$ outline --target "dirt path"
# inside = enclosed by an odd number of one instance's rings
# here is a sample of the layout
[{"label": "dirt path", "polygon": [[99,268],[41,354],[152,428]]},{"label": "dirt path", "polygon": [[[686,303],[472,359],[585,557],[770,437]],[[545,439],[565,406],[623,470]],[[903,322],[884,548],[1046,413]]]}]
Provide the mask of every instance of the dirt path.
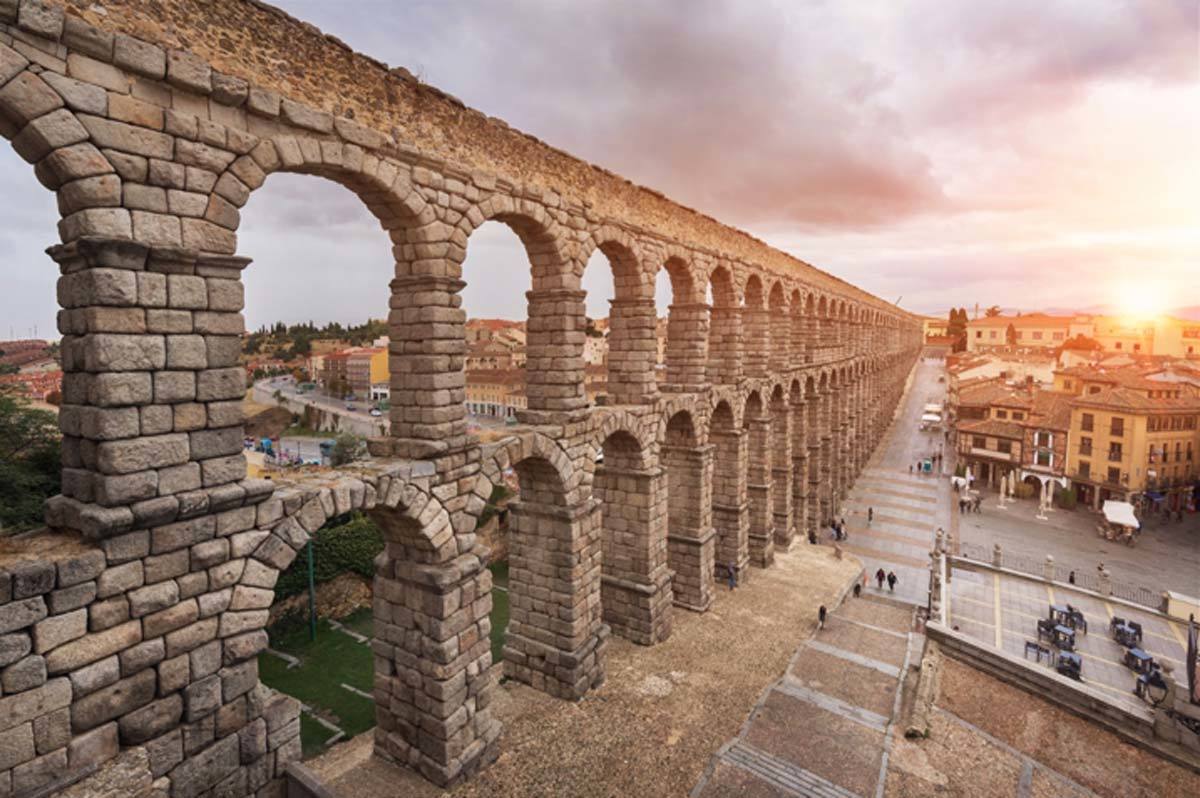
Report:
[{"label": "dirt path", "polygon": [[[455,796],[686,796],[718,748],[739,731],[764,688],[782,675],[798,645],[812,634],[819,604],[832,605],[860,571],[855,559],[835,560],[831,548],[797,545],[768,571],[752,570],[749,583],[732,593],[720,586],[712,611],[699,615],[676,609],[672,638],[658,646],[646,649],[615,638],[609,646],[607,683],[577,704],[556,700],[521,685],[506,683],[492,706],[505,726],[500,759],[475,780],[450,792]],[[411,774],[370,758],[371,734],[365,734],[308,763],[336,795],[363,798],[401,795],[430,796],[442,793]]]}]

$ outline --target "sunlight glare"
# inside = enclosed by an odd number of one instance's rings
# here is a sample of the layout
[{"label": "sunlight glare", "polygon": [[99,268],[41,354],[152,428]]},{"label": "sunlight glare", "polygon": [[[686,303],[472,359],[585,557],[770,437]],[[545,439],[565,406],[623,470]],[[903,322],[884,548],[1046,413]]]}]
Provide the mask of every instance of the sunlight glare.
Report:
[{"label": "sunlight glare", "polygon": [[1166,311],[1167,299],[1163,285],[1153,280],[1143,280],[1138,282],[1128,281],[1117,286],[1114,295],[1114,304],[1122,316],[1134,319],[1145,319],[1157,317]]}]

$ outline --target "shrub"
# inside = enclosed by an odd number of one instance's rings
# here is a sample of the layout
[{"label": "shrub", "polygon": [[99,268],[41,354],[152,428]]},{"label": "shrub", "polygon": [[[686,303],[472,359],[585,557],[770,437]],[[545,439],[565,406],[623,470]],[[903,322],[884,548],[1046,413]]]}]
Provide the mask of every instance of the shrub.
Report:
[{"label": "shrub", "polygon": [[1056,502],[1059,507],[1063,509],[1072,510],[1076,509],[1077,499],[1077,494],[1073,487],[1065,490],[1059,491],[1056,495]]},{"label": "shrub", "polygon": [[[374,559],[383,549],[382,535],[378,527],[366,516],[357,513],[337,519],[313,535],[314,578],[316,583],[322,583],[330,580],[342,573],[353,572],[370,579],[374,574]],[[290,567],[280,575],[274,590],[278,600],[307,591],[307,556],[302,551]]]},{"label": "shrub", "polygon": [[1037,490],[1033,485],[1024,482],[1016,484],[1015,495],[1021,499],[1031,499],[1035,497]]}]

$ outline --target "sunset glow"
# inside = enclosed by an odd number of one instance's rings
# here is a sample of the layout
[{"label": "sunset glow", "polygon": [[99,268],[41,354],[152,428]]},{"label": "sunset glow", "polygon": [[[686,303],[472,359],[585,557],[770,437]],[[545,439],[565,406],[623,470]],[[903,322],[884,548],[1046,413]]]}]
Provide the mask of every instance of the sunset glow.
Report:
[{"label": "sunset glow", "polygon": [[1112,303],[1121,316],[1131,319],[1151,319],[1166,314],[1169,310],[1172,302],[1179,299],[1171,296],[1168,287],[1155,280],[1148,279],[1139,281],[1128,281],[1119,285],[1113,294]]}]

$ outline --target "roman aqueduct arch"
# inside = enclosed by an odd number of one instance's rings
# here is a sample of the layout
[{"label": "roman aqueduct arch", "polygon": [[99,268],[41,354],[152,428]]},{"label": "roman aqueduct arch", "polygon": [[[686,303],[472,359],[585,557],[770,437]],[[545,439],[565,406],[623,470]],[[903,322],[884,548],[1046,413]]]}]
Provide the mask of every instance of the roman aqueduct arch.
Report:
[{"label": "roman aqueduct arch", "polygon": [[[522,490],[512,512],[511,623],[504,655],[505,674],[558,697],[577,699],[603,680],[605,643],[613,632],[650,646],[670,635],[672,612],[709,609],[714,575],[733,565],[748,575],[831,517],[891,415],[918,351],[921,327],[915,317],[746,235],[527,136],[254,0],[179,5],[130,0],[103,8],[84,0],[0,0],[0,132],[59,201],[59,240],[47,251],[57,265],[64,376],[62,494],[47,502],[47,532],[25,539],[0,569],[0,667],[7,667],[0,716],[8,746],[0,763],[0,794],[34,795],[80,780],[122,751],[141,750],[148,777],[171,795],[248,795],[273,786],[299,752],[296,703],[259,685],[256,665],[276,577],[327,519],[355,508],[372,513],[387,536],[375,579],[376,752],[444,786],[468,777],[497,756],[499,728],[488,707],[495,685],[488,640],[491,579],[473,528],[493,484],[514,468]],[[237,244],[240,209],[272,172],[312,174],[347,186],[371,210],[392,241],[396,268],[390,284],[391,435],[370,441],[371,462],[299,484],[247,479],[242,447],[242,271],[253,266]],[[528,253],[528,410],[511,438],[482,448],[465,428],[461,265],[472,232],[489,219],[510,225]],[[584,263],[597,248],[610,257],[615,279],[607,405],[591,408],[583,391]],[[664,378],[656,375],[653,288],[658,269],[666,269],[673,289]]]}]

